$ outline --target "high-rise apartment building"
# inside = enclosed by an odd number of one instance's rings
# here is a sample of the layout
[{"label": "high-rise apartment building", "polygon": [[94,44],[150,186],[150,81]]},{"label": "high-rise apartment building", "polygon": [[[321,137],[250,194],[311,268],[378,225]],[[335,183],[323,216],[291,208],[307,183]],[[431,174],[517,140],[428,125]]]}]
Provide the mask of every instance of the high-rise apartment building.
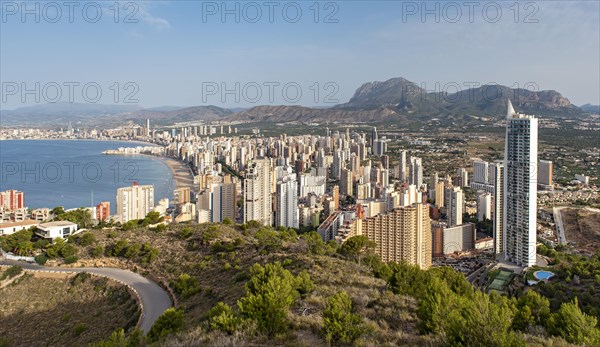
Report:
[{"label": "high-rise apartment building", "polygon": [[492,219],[492,193],[482,192],[477,196],[477,215],[478,221],[483,221],[486,219]]},{"label": "high-rise apartment building", "polygon": [[96,207],[96,220],[100,221],[104,221],[108,219],[110,215],[110,202],[106,201],[102,202],[100,202]]},{"label": "high-rise apartment building", "polygon": [[230,181],[226,182],[213,183],[208,187],[200,191],[197,196],[196,206],[198,221],[200,223],[211,222],[216,223],[220,223],[227,219],[234,221],[236,220],[237,209],[236,198],[236,184]]},{"label": "high-rise apartment building", "polygon": [[414,185],[419,189],[423,183],[423,169],[422,162],[421,158],[415,157],[411,157],[409,164],[408,162],[409,168],[409,174],[408,183]]},{"label": "high-rise apartment building", "polygon": [[364,219],[362,223],[359,233],[366,236],[377,244],[375,251],[385,263],[391,261],[398,262],[405,261],[410,264],[417,265],[423,269],[427,269],[431,266],[432,260],[432,240],[431,225],[429,215],[429,205],[418,203],[413,205],[395,209],[387,213]]},{"label": "high-rise apartment building", "polygon": [[540,160],[538,167],[538,184],[545,187],[552,187],[553,183],[553,162],[546,160]]},{"label": "high-rise apartment building", "polygon": [[145,218],[148,213],[151,212],[154,207],[154,189],[152,185],[139,185],[135,181],[131,187],[118,188],[116,199],[117,205],[116,214],[117,218],[122,224],[130,220]]},{"label": "high-rise apartment building", "polygon": [[286,227],[299,228],[298,207],[298,191],[297,182],[293,173],[282,177],[278,180],[276,188],[276,200],[275,223],[277,227],[281,226]]},{"label": "high-rise apartment building", "polygon": [[25,208],[24,192],[19,191],[15,190],[7,190],[0,193],[0,207],[6,209],[4,210],[12,211],[20,209]]},{"label": "high-rise apartment building", "polygon": [[340,186],[340,190],[342,194],[348,196],[352,196],[354,195],[353,186],[353,175],[352,171],[346,168],[341,169]]},{"label": "high-rise apartment building", "polygon": [[536,236],[537,208],[537,183],[538,119],[532,116],[516,113],[509,99],[508,106],[505,151],[504,201],[505,215],[504,232],[505,242],[505,258],[510,261],[522,266],[528,267],[536,264]]},{"label": "high-rise apartment building", "polygon": [[261,159],[253,162],[248,169],[244,181],[244,223],[254,220],[264,225],[272,225],[272,197],[271,193],[272,179],[272,171],[269,159]]},{"label": "high-rise apartment building", "polygon": [[407,151],[405,150],[400,151],[398,166],[398,176],[397,178],[401,180],[402,183],[408,179],[408,168],[407,155]]},{"label": "high-rise apartment building", "polygon": [[453,188],[446,188],[445,193],[445,204],[447,217],[447,221],[448,227],[451,227],[462,224],[463,210],[464,202],[463,197],[463,193],[460,187]]},{"label": "high-rise apartment building", "polygon": [[493,186],[493,199],[492,203],[493,207],[493,232],[494,252],[497,256],[503,254],[505,249],[504,242],[505,241],[503,228],[504,224],[504,166],[502,161],[499,161],[491,164],[491,175],[490,179]]}]

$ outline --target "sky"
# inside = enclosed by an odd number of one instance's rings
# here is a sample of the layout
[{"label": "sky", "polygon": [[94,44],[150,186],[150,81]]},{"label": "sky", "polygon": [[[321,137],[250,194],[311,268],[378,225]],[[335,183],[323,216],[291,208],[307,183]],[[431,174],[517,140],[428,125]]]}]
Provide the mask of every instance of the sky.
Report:
[{"label": "sky", "polygon": [[253,2],[171,1],[127,2],[102,1],[68,2],[8,1],[0,0],[0,74],[3,110],[56,101],[113,104],[138,104],[144,107],[211,105],[232,108],[274,104],[326,106],[347,102],[362,83],[403,77],[431,91],[454,91],[468,88],[476,83],[559,91],[574,104],[600,104],[600,1],[595,1],[416,1],[259,1]]}]

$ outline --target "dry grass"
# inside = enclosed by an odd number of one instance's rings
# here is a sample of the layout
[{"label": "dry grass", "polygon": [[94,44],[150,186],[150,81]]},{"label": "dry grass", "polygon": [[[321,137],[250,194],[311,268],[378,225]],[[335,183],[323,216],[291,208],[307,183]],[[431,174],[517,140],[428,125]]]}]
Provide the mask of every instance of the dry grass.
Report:
[{"label": "dry grass", "polygon": [[[411,298],[394,295],[386,290],[386,281],[374,277],[370,269],[338,256],[321,256],[309,255],[302,243],[285,243],[274,251],[262,252],[253,234],[255,230],[242,231],[239,227],[232,226],[203,224],[170,226],[168,231],[160,233],[145,229],[140,229],[117,233],[116,237],[108,231],[95,231],[97,243],[80,252],[80,264],[127,267],[167,284],[185,273],[197,278],[202,288],[201,292],[185,299],[178,297],[178,303],[185,309],[186,330],[164,342],[165,346],[181,346],[196,345],[219,346],[277,345],[288,346],[328,346],[322,337],[322,314],[328,297],[342,290],[346,291],[353,301],[355,312],[362,317],[370,332],[357,344],[368,346],[427,345],[430,338],[419,336],[416,330],[416,302]],[[247,332],[231,336],[209,331],[203,322],[207,311],[220,301],[235,307],[237,302],[245,293],[244,285],[249,276],[249,269],[255,263],[282,262],[285,268],[296,274],[303,270],[308,271],[316,286],[316,290],[301,299],[289,312],[291,332],[272,340]],[[147,266],[121,259],[107,258],[94,259],[87,253],[98,244],[107,247],[121,239],[127,239],[132,243],[149,243],[160,250],[158,260]],[[180,237],[180,231],[185,228],[191,229],[191,236],[184,238]],[[217,247],[219,243],[226,246]]]},{"label": "dry grass", "polygon": [[33,277],[30,273],[0,291],[0,306],[2,310],[0,317],[0,326],[2,330],[2,339],[12,346],[85,346],[92,342],[103,339],[115,330],[121,328],[134,327],[139,316],[137,304],[125,287],[105,279],[91,278],[81,283],[72,284],[72,280]]}]

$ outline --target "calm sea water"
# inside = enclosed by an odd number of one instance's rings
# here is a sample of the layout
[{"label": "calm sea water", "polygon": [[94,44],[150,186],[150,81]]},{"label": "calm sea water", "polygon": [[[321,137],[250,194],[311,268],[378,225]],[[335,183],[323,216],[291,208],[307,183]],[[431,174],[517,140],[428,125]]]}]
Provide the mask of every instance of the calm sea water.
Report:
[{"label": "calm sea water", "polygon": [[135,147],[137,143],[127,142],[75,140],[0,140],[0,191],[14,189],[25,192],[25,205],[30,208],[65,206],[66,209],[71,208],[94,206],[102,201],[110,201],[112,214],[116,211],[116,188],[130,186],[135,180],[140,184],[153,184],[155,191],[155,201],[165,197],[172,198],[172,192],[175,187],[171,171],[163,161],[146,156],[125,156],[103,155],[102,151],[124,147]]}]

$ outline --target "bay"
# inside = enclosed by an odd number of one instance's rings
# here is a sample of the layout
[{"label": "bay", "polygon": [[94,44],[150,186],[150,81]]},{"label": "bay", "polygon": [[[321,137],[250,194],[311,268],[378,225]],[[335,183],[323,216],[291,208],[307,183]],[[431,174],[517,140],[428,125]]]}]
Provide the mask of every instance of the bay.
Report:
[{"label": "bay", "polygon": [[80,140],[2,140],[0,144],[0,191],[14,189],[25,192],[25,205],[29,208],[34,208],[64,206],[65,209],[94,206],[103,201],[110,201],[112,215],[116,211],[116,192],[119,187],[131,186],[135,182],[141,185],[150,184],[154,186],[155,202],[164,197],[171,198],[175,185],[171,169],[162,160],[148,156],[134,155],[103,155],[102,151],[124,147],[135,147],[142,144],[132,142]]}]

